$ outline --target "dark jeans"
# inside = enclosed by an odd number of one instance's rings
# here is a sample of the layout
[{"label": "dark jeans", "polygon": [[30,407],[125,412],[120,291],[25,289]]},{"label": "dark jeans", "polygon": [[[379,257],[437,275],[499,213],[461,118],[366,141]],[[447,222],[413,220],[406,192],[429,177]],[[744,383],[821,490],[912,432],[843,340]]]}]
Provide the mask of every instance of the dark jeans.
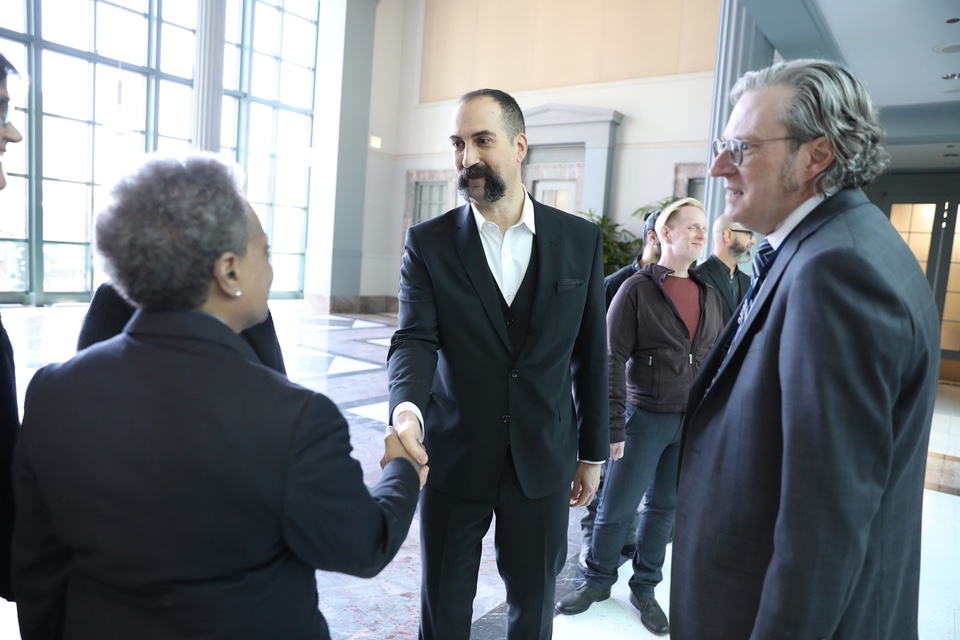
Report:
[{"label": "dark jeans", "polygon": [[[581,520],[581,541],[580,564],[584,564],[590,547],[593,535],[593,530],[607,472],[607,462],[601,466],[601,475],[598,489],[593,499],[586,507],[586,511]],[[632,550],[636,545],[637,532],[640,516],[639,512],[635,512],[626,528],[623,540],[623,548],[630,547],[632,556]]]},{"label": "dark jeans", "polygon": [[641,514],[633,563],[633,576],[630,580],[630,588],[638,598],[654,597],[654,587],[662,581],[662,567],[673,524],[675,512],[682,413],[653,413],[628,404],[624,455],[620,460],[609,461],[604,490],[598,510],[590,548],[586,560],[585,580],[592,588],[607,590],[616,582],[619,557],[625,531],[645,492],[648,500]]}]

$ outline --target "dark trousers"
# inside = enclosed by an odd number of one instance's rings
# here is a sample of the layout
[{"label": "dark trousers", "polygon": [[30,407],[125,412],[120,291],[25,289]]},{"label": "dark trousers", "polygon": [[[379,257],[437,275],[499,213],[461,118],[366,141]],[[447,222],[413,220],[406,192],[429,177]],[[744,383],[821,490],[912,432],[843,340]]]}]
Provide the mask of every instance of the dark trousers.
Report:
[{"label": "dark trousers", "polygon": [[609,589],[616,581],[624,532],[645,493],[648,500],[641,514],[633,563],[634,573],[629,586],[638,598],[654,597],[654,587],[662,581],[662,568],[675,517],[680,435],[682,414],[649,412],[627,404],[628,415],[624,454],[622,458],[608,463],[606,483],[599,508],[591,546],[586,559],[585,581],[593,588]]},{"label": "dark trousers", "polygon": [[567,526],[569,514],[569,488],[532,501],[523,494],[512,461],[509,456],[500,480],[498,497],[493,501],[476,501],[459,498],[434,489],[427,482],[420,499],[422,574],[420,640],[467,640],[470,636],[473,601],[476,595],[482,540],[496,514],[495,544],[498,570],[505,583],[508,612],[506,640],[549,640],[552,636],[556,578],[564,565],[567,547]]}]

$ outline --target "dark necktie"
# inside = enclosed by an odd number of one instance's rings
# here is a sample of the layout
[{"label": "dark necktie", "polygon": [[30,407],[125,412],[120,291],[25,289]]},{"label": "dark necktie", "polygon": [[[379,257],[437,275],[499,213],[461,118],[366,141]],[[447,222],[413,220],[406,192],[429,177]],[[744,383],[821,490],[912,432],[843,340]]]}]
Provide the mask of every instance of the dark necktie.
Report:
[{"label": "dark necktie", "polygon": [[763,281],[767,271],[772,263],[777,253],[770,244],[765,238],[757,248],[752,263],[753,274],[752,275],[751,286],[746,295],[738,319],[738,324],[742,325],[749,312],[756,294]]}]

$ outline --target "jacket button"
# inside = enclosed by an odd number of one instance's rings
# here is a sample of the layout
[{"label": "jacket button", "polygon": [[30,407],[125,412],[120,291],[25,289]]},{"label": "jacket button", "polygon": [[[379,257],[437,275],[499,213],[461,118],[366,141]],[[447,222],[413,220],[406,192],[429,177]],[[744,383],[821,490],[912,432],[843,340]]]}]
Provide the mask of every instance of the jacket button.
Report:
[{"label": "jacket button", "polygon": [[508,318],[506,322],[506,323],[508,326],[512,326],[515,324],[515,320],[512,318]]},{"label": "jacket button", "polygon": [[501,417],[503,423],[508,423],[510,420],[510,416],[508,415],[503,415],[502,418]]},{"label": "jacket button", "polygon": [[519,371],[515,369],[511,371],[511,377],[513,378],[517,378],[519,375]]}]

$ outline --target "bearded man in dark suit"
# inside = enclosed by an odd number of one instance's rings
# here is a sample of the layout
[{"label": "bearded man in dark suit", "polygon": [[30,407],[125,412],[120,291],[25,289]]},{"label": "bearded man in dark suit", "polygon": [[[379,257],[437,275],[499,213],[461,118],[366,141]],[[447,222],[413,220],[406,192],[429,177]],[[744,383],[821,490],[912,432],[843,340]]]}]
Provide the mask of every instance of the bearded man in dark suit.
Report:
[{"label": "bearded man in dark suit", "polygon": [[409,229],[401,271],[399,325],[388,354],[391,419],[408,451],[421,462],[430,461],[430,481],[420,503],[423,574],[420,637],[429,640],[466,640],[469,636],[483,537],[496,513],[497,563],[505,582],[508,607],[507,639],[548,639],[552,636],[554,587],[565,560],[568,508],[590,502],[609,448],[606,367],[606,342],[601,235],[595,224],[533,201],[522,185],[520,167],[528,149],[522,114],[515,100],[502,91],[484,89],[464,95],[456,105],[450,138],[461,192],[467,204]]},{"label": "bearded man in dark suit", "polygon": [[844,66],[828,61],[798,60],[744,75],[731,92],[735,104],[722,139],[715,141],[711,175],[725,179],[727,217],[767,236],[756,251],[753,288],[692,386],[686,416],[674,542],[670,607],[675,640],[814,638],[897,640],[917,638],[922,498],[928,441],[939,374],[939,315],[922,267],[886,217],[860,190],[886,166],[878,117],[861,83]]}]

